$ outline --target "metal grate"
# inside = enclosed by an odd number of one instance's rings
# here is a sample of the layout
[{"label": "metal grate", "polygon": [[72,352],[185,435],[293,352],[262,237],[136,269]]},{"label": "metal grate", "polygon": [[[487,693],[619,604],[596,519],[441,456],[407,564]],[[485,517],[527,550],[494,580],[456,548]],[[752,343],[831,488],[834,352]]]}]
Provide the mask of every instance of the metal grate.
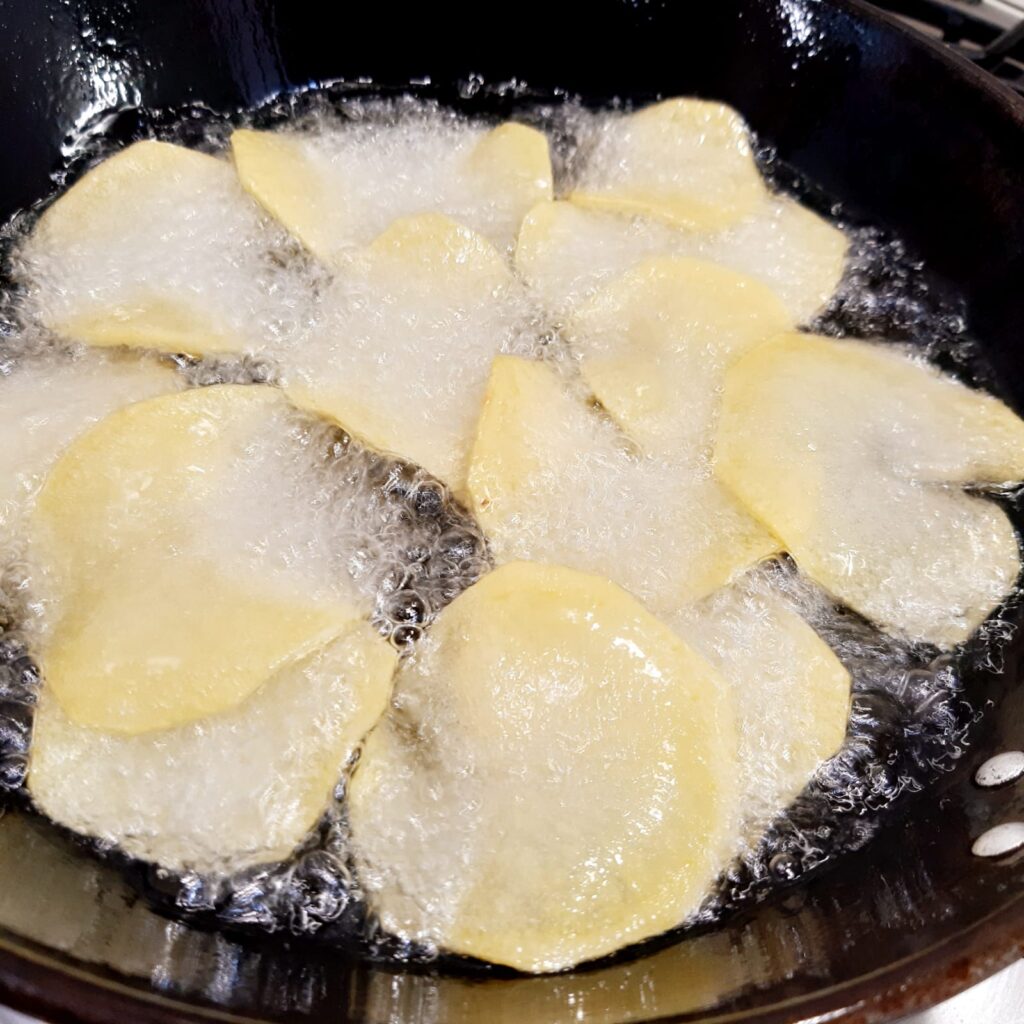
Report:
[{"label": "metal grate", "polygon": [[1020,0],[1007,0],[1003,2],[985,2],[973,0],[874,0],[876,5],[897,15],[916,27],[942,40],[978,65],[1002,80],[1024,96],[1024,6]]}]

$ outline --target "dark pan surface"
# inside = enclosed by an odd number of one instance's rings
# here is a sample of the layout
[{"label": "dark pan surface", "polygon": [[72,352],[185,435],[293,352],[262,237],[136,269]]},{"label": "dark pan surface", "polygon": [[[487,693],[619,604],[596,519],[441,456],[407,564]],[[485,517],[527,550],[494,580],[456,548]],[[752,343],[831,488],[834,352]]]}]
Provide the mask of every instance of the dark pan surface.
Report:
[{"label": "dark pan surface", "polygon": [[[932,289],[964,298],[970,330],[981,342],[1002,396],[1024,411],[1024,111],[1007,91],[934,46],[913,39],[861,4],[807,0],[647,0],[544,3],[528,0],[501,10],[464,1],[415,5],[246,0],[0,0],[0,220],[52,190],[51,177],[82,130],[110,126],[103,113],[121,107],[112,129],[129,139],[148,119],[131,111],[203,102],[219,112],[258,104],[280,92],[339,77],[398,86],[429,77],[432,93],[468,109],[511,112],[530,90],[459,90],[475,74],[492,84],[516,80],[546,96],[559,87],[597,104],[621,94],[641,101],[662,94],[700,94],[736,105],[784,161],[840,202],[853,217],[885,225],[927,259]],[[940,1000],[1024,953],[1024,860],[983,864],[970,855],[971,841],[992,823],[1024,819],[1024,791],[981,792],[970,780],[976,767],[994,752],[1024,748],[1024,635],[1016,632],[999,650],[967,652],[968,697],[981,714],[957,770],[911,801],[883,835],[833,868],[730,920],[724,927],[630,960],[557,977],[468,979],[421,970],[407,973],[356,965],[331,952],[231,940],[165,920],[146,908],[111,869],[76,855],[46,826],[11,810],[0,822],[0,990],[13,1005],[62,1021],[288,1020],[402,1022],[532,1022],[709,1021],[884,1020]]]}]

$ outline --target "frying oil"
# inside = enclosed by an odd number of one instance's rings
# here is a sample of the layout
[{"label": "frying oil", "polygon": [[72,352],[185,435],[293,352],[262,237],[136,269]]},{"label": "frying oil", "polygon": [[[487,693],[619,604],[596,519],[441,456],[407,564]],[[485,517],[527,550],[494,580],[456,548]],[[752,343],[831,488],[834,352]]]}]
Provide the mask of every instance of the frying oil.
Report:
[{"label": "frying oil", "polygon": [[[324,344],[323,359],[341,358],[347,339],[365,335],[366,388],[390,388],[397,407],[476,409],[490,360],[498,352],[543,357],[569,380],[576,380],[575,358],[562,339],[563,312],[540,296],[520,294],[492,314],[482,343],[442,317],[440,328],[403,332],[401,353],[372,343],[374,319],[365,295],[339,295],[328,274],[254,208],[202,194],[187,209],[157,208],[164,245],[155,250],[128,213],[95,258],[73,250],[52,261],[20,243],[33,217],[23,216],[8,229],[9,284],[0,372],[0,422],[14,454],[73,436],[129,395],[109,382],[116,359],[59,344],[40,324],[85,293],[98,304],[124,286],[159,278],[191,293],[212,318],[249,339],[248,354],[165,358],[162,367],[184,386],[287,381],[292,354]],[[868,842],[902,798],[927,787],[962,756],[975,715],[955,657],[889,637],[833,602],[782,558],[753,570],[747,591],[781,595],[830,645],[853,676],[853,707],[846,744],[783,814],[758,806],[758,793],[770,788],[771,749],[742,781],[756,836],[724,876],[699,916],[705,922],[763,897]],[[310,458],[283,494],[273,449],[247,455],[256,460],[207,539],[232,526],[232,509],[255,510],[239,527],[253,534],[287,525],[294,558],[267,571],[336,575],[365,605],[378,629],[403,651],[411,649],[438,612],[494,564],[480,528],[443,482],[408,462],[376,453],[328,423],[304,416],[292,424]],[[287,121],[286,131],[302,133],[324,174],[356,183],[348,215],[364,243],[398,217],[437,208],[464,220],[508,253],[516,231],[507,211],[458,186],[457,165],[493,122],[465,116],[427,99],[356,97],[329,91],[304,94],[240,118],[261,127]],[[367,918],[347,852],[343,778],[334,801],[304,847],[289,862],[222,876],[170,875],[157,866],[119,858],[131,878],[165,909],[227,928],[287,931],[393,958],[431,958],[435,950],[396,948]],[[987,379],[956,304],[935,298],[924,271],[895,240],[873,227],[845,225],[852,243],[847,272],[837,296],[811,327],[824,334],[890,338],[916,345],[970,379]],[[670,503],[664,472],[583,461],[560,507],[557,530],[595,554],[589,563],[654,602],[676,543],[682,551],[693,538],[656,529]],[[33,601],[32,569],[17,543],[4,541],[0,588],[0,785],[16,797],[24,785],[38,677],[31,650],[41,610]],[[571,182],[609,115],[561,102],[518,106],[516,118],[544,128],[552,142],[557,192]],[[156,129],[162,137],[220,155],[229,131],[228,120],[192,110],[179,118],[158,111],[118,130]],[[23,473],[2,506],[5,525],[27,511],[47,466],[45,458]],[[112,141],[101,133],[75,148],[78,165],[108,154]],[[768,244],[763,261],[742,268],[770,282],[778,280],[777,252]],[[654,227],[632,239],[639,254],[664,245],[664,229]],[[759,154],[768,175],[793,187],[793,177],[766,150]],[[798,183],[801,194],[840,223],[843,212]],[[998,622],[985,628],[993,658],[1008,627]],[[524,534],[524,551],[543,558],[544,545]],[[592,431],[611,439],[612,425],[596,420]],[[779,716],[787,710],[768,700],[758,705]],[[118,854],[93,841],[92,849],[118,859]]]}]

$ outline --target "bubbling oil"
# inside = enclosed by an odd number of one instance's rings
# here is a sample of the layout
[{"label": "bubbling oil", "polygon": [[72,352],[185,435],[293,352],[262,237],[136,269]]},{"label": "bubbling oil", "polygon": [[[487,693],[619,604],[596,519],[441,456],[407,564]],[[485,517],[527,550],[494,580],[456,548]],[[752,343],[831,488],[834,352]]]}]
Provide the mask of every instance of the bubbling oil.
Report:
[{"label": "bubbling oil", "polygon": [[[846,743],[784,813],[763,825],[763,836],[728,869],[693,923],[707,923],[781,890],[868,842],[906,796],[922,791],[954,767],[966,748],[976,716],[956,657],[888,637],[798,576],[786,559],[775,559],[753,571],[748,585],[782,595],[826,640],[852,675],[854,699]],[[346,520],[344,547],[353,556],[339,571],[348,572],[372,605],[372,622],[403,652],[412,648],[439,611],[493,565],[482,530],[441,481],[406,461],[372,451],[336,426],[308,419],[304,444],[319,452],[320,491]],[[222,876],[176,875],[79,838],[92,852],[112,858],[154,903],[184,919],[236,931],[282,933],[355,948],[372,957],[401,960],[434,958],[438,951],[400,945],[381,933],[367,913],[349,858],[342,778],[329,808],[303,847],[287,862]],[[228,119],[197,107],[177,112],[136,110],[104,118],[105,132],[86,133],[69,148],[69,164],[57,184],[109,153],[128,135],[151,134],[216,154],[222,151],[233,124],[265,127],[285,122],[341,153],[350,138],[382,139],[382,154],[422,153],[425,142],[435,159],[423,203],[439,201],[448,185],[447,160],[493,123],[419,96],[359,96],[356,90],[334,87],[302,93]],[[765,149],[758,154],[766,174],[846,227],[852,244],[846,274],[837,295],[812,326],[825,335],[892,338],[922,346],[931,357],[973,381],[989,379],[978,350],[967,334],[958,302],[931,290],[926,271],[897,240],[875,226],[845,225],[843,211],[799,181]],[[236,315],[256,341],[249,356],[174,357],[175,370],[187,385],[276,383],[282,372],[275,353],[305,341],[325,317],[326,274],[273,228],[268,239],[244,238],[248,254],[219,285],[235,287]],[[32,655],[32,576],[16,547],[0,547],[0,786],[10,799],[23,801],[32,715],[40,680]],[[18,242],[33,222],[33,213],[16,218],[6,231],[6,291],[0,373],[10,377],[65,348],[38,325],[42,282],[36,268],[18,258]],[[544,129],[552,143],[556,188],[569,181],[593,145],[605,114],[562,96],[553,101],[515,100],[516,118]],[[572,359],[560,338],[558,316],[538,307],[516,336],[516,352],[541,355],[572,374]],[[385,227],[381,208],[408,212],[398,199],[415,167],[383,180],[367,223]],[[505,110],[517,91],[512,85],[490,93],[471,81],[460,93],[463,107],[491,98]],[[993,658],[1011,627],[998,619],[983,627]],[[352,164],[371,179],[382,176],[371,149]],[[412,400],[434,402],[441,386],[428,380]],[[428,354],[414,352],[402,374],[416,377]],[[508,241],[508,225],[497,220],[485,225],[497,239]],[[251,247],[264,247],[254,263]]]}]

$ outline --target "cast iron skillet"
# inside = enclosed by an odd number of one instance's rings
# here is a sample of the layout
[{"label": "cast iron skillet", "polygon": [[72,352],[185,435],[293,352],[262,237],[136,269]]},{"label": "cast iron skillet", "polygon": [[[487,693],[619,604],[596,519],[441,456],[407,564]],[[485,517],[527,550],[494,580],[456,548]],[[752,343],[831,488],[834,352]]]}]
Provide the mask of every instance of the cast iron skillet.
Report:
[{"label": "cast iron skillet", "polygon": [[[309,2],[301,0],[0,0],[0,218],[46,194],[69,140],[112,108],[175,107],[197,100],[224,112],[321,80],[369,78],[391,86],[429,78],[432,93],[470,110],[514,111],[518,93],[458,87],[477,74],[490,84],[515,79],[545,94],[562,87],[591,101],[692,93],[721,99],[736,106],[780,156],[858,216],[890,227],[928,260],[932,287],[962,294],[972,332],[981,340],[1005,398],[1024,410],[1024,108],[1003,88],[940,48],[905,33],[872,9],[853,0],[627,0],[520,0],[514,5]],[[0,823],[0,992],[14,1006],[60,1021],[288,1020],[401,1022],[726,1021],[880,1021],[932,1004],[1009,962],[1024,950],[1024,861],[980,862],[969,854],[973,838],[993,823],[1024,819],[1024,789],[983,792],[972,785],[973,770],[992,753],[1024,747],[1024,633],[1016,632],[987,670],[976,655],[969,678],[969,699],[984,711],[956,771],[916,798],[878,839],[829,870],[711,931],[633,960],[550,978],[466,978],[368,968],[310,949],[236,942],[164,920],[143,906],[108,868],[76,856],[46,828],[12,811]],[[130,138],[138,123],[127,114],[112,123]]]}]

